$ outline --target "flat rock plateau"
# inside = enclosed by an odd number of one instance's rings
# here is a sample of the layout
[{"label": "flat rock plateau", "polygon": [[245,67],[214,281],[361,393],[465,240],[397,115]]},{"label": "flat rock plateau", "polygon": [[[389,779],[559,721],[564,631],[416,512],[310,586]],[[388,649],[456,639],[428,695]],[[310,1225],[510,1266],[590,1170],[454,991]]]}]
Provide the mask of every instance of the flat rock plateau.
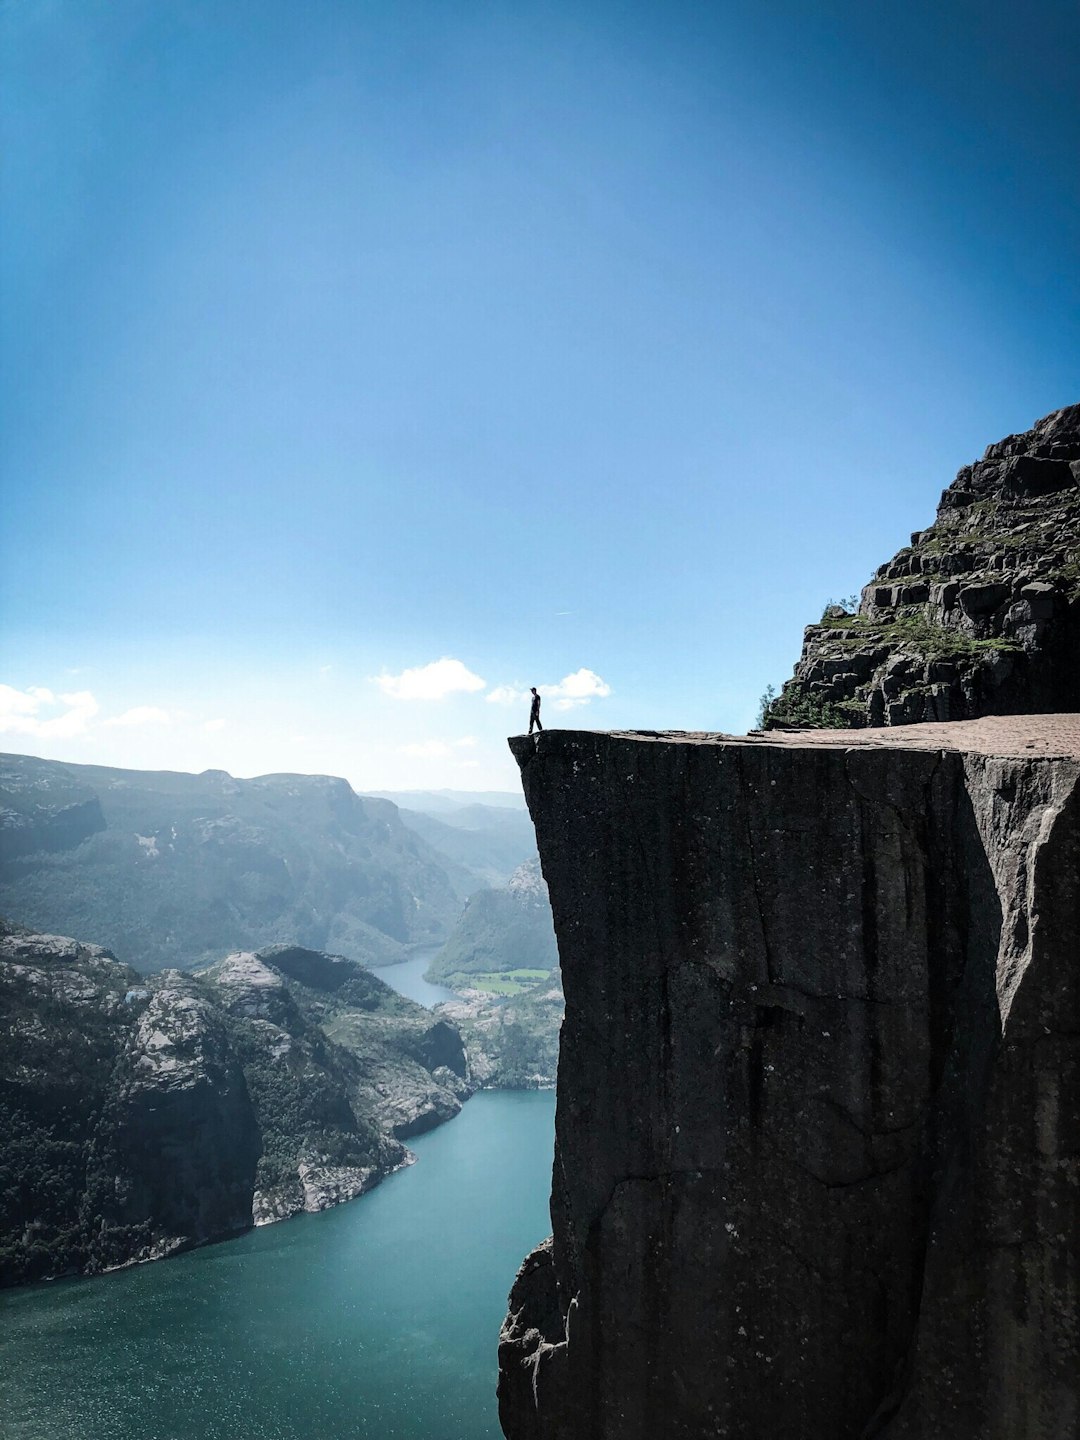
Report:
[{"label": "flat rock plateau", "polygon": [[514,739],[553,908],[567,1003],[559,1065],[551,1240],[529,1257],[515,1282],[500,1348],[500,1416],[510,1440],[689,1440],[712,1435],[737,1440],[1073,1440],[1080,1431],[1080,1112],[1080,715],[993,717],[945,725],[742,737],[555,731]]},{"label": "flat rock plateau", "polygon": [[513,738],[551,900],[566,1002],[559,1060],[551,1238],[526,1259],[513,1286],[500,1344],[499,1417],[510,1440],[1076,1440],[1080,1424],[1080,404],[992,445],[943,492],[936,520],[879,570],[854,604],[831,604],[807,633],[795,671],[753,735],[557,732]]}]

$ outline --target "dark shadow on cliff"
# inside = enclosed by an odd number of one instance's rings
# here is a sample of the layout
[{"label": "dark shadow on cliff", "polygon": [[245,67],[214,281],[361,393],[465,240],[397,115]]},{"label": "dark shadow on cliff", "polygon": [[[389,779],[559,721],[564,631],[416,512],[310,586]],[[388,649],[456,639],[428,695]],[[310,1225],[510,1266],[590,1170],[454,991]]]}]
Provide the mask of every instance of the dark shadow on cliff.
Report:
[{"label": "dark shadow on cliff", "polygon": [[961,1129],[945,1143],[933,1212],[918,1337],[899,1412],[866,1433],[896,1440],[921,1440],[929,1425],[947,1415],[957,1435],[1068,1436],[1080,1433],[1076,1391],[1077,1339],[1070,1325],[1080,1207],[1068,1173],[1080,1149],[1080,1120],[1075,1101],[1080,1073],[1080,972],[1068,957],[1080,924],[1080,794],[1078,787],[1062,807],[1044,844],[1032,843],[1021,856],[1017,884],[1031,885],[1035,898],[1030,922],[1021,914],[1013,952],[1031,942],[1026,964],[996,1035],[988,1037],[982,998],[973,997],[972,1043],[952,1058],[942,1086],[942,1125]]},{"label": "dark shadow on cliff", "polygon": [[972,1187],[977,1155],[977,1138],[985,1113],[992,1071],[1003,1033],[995,988],[1003,914],[994,878],[958,757],[951,757],[936,771],[921,824],[927,861],[928,1009],[932,1099],[926,1118],[920,1164],[924,1224],[913,1240],[911,1259],[915,1301],[907,1352],[897,1369],[896,1382],[861,1432],[861,1440],[885,1435],[904,1402],[914,1376],[922,1309],[935,1250],[947,1234],[949,1245],[969,1246],[973,1243]]}]

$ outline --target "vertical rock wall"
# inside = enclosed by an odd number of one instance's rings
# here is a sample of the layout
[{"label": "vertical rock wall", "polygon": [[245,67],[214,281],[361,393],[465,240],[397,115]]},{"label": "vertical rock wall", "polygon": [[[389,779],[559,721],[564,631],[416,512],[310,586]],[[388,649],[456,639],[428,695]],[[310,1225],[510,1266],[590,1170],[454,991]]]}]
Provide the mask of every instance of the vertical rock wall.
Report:
[{"label": "vertical rock wall", "polygon": [[566,992],[552,1198],[553,1241],[528,1259],[514,1287],[500,1351],[500,1415],[510,1440],[620,1440],[720,1436],[749,1440],[833,1440],[879,1434],[894,1440],[1065,1440],[1078,1434],[1077,1237],[1080,1230],[1080,1138],[1077,1115],[1080,828],[1076,761],[1001,759],[936,751],[777,746],[551,731],[515,742],[552,900]]}]

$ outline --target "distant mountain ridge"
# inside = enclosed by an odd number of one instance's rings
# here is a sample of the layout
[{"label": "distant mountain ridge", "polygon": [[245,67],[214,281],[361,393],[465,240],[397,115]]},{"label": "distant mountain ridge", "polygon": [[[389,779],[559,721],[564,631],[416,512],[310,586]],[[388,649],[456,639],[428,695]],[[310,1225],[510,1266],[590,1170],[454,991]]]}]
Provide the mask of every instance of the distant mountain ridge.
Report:
[{"label": "distant mountain ridge", "polygon": [[537,857],[519,866],[504,887],[479,891],[471,896],[450,938],[429,967],[428,976],[457,988],[468,983],[468,976],[523,970],[545,973],[557,970],[559,958],[548,894]]},{"label": "distant mountain ridge", "polygon": [[339,952],[372,963],[389,963],[415,944],[439,942],[450,932],[465,899],[483,879],[434,849],[416,832],[404,825],[395,804],[379,798],[360,798],[342,778],[274,774],[241,781],[214,769],[198,775],[78,765],[10,754],[0,756],[0,913],[38,930],[83,937],[124,955],[137,955],[145,969],[188,968],[215,959],[225,950],[251,950],[280,942]]},{"label": "distant mountain ridge", "polygon": [[535,836],[531,820],[526,811],[503,807],[475,805],[436,815],[406,808],[399,810],[403,823],[418,833],[436,850],[471,870],[483,881],[494,886],[504,885],[519,866],[535,855]]},{"label": "distant mountain ridge", "polygon": [[462,791],[450,789],[362,791],[363,795],[390,800],[401,807],[446,817],[462,810],[477,807],[525,811],[526,807],[523,795],[520,790],[508,791]]}]

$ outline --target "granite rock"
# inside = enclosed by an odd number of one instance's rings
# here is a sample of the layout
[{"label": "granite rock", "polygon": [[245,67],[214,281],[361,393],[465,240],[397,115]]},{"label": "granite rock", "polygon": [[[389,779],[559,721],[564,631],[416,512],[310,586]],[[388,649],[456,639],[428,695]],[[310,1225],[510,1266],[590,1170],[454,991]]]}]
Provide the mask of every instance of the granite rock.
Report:
[{"label": "granite rock", "polygon": [[1080,1430],[1080,1138],[1076,1107],[1080,1036],[1080,758],[963,747],[964,725],[952,748],[743,743],[718,738],[555,732],[513,739],[550,889],[567,1003],[560,1058],[550,1246],[529,1259],[515,1283],[500,1348],[500,1418],[510,1440],[796,1440],[1071,1440]]},{"label": "granite rock", "polygon": [[[982,715],[1072,711],[1080,706],[1080,407],[1075,404],[1048,415],[1027,432],[989,446],[982,460],[963,468],[942,495],[934,525],[911,535],[911,544],[882,566],[864,590],[855,613],[829,604],[819,623],[807,627],[795,674],[766,712],[766,726],[877,726],[972,718]],[[949,676],[934,675],[944,660],[951,667]],[[901,675],[893,666],[899,655],[907,662]]]}]

